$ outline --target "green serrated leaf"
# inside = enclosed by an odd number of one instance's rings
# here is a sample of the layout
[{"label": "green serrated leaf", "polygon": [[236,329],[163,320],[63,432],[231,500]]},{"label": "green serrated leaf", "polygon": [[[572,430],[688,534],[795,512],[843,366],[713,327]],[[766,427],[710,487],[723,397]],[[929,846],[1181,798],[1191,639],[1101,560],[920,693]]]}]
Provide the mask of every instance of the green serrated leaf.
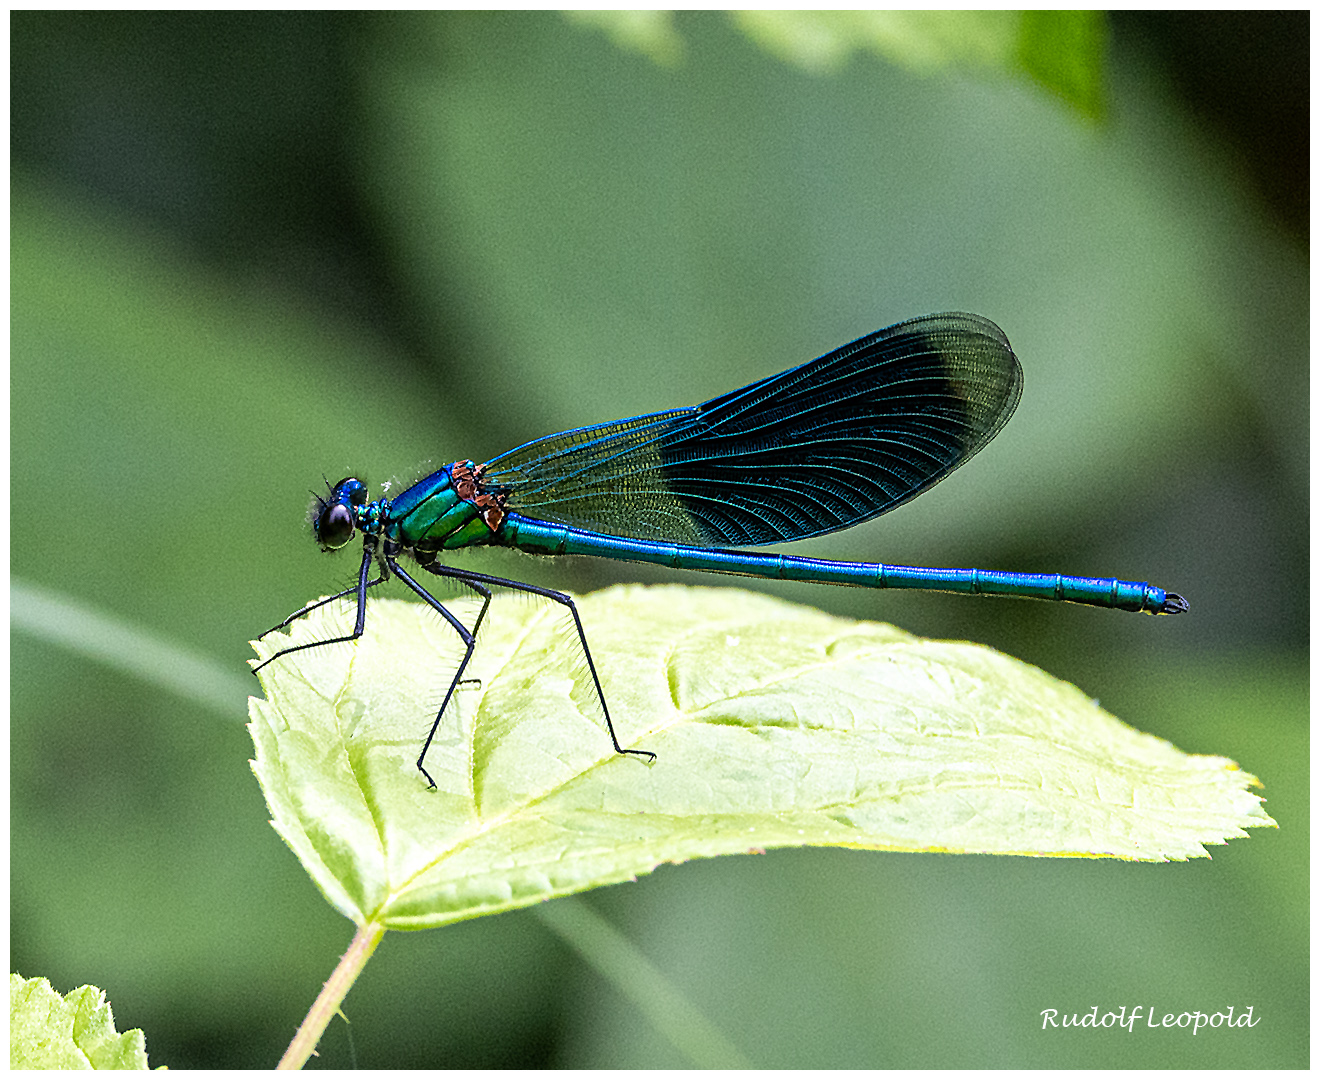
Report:
[{"label": "green serrated leaf", "polygon": [[[1182,860],[1271,821],[1247,787],[1256,781],[1225,758],[1187,755],[1116,720],[1075,687],[983,646],[919,639],[885,624],[850,621],[739,589],[622,586],[578,599],[620,741],[658,754],[653,765],[612,753],[573,632],[558,607],[496,597],[469,672],[481,683],[461,689],[426,759],[439,790],[427,790],[413,763],[460,654],[454,633],[421,604],[373,600],[361,641],[299,652],[261,671],[268,701],[251,701],[254,766],[278,830],[332,903],[349,918],[400,928],[430,927],[635,877],[665,862],[793,845]],[[344,613],[321,610],[296,627],[297,642],[342,635]],[[263,659],[288,641],[277,636],[256,646]],[[475,608],[453,607],[470,625]]]},{"label": "green serrated leaf", "polygon": [[103,991],[89,985],[79,987],[65,996],[59,995],[45,978],[26,979],[11,972],[11,1012],[10,1023],[11,1069],[148,1069],[143,1032],[137,1028],[121,1034],[115,1030],[112,1011]]}]

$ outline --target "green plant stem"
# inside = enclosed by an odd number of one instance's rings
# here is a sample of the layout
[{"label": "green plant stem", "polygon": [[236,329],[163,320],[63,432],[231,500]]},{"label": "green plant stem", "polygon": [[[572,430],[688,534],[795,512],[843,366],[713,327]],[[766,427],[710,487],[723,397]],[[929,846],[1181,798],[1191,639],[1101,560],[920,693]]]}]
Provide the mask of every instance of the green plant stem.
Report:
[{"label": "green plant stem", "polygon": [[278,1065],[279,1069],[300,1069],[312,1054],[330,1020],[339,1010],[341,1004],[356,978],[377,947],[385,931],[385,926],[369,922],[359,928],[352,942],[314,1003]]}]

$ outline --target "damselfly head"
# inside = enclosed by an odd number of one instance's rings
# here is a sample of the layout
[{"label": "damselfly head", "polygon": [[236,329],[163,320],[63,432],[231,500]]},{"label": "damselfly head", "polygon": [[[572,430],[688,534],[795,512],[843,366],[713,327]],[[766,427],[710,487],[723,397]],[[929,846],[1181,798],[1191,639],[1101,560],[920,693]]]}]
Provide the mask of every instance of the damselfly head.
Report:
[{"label": "damselfly head", "polygon": [[346,477],[330,488],[329,498],[315,496],[309,514],[314,536],[324,551],[330,551],[343,547],[352,539],[355,531],[355,508],[364,505],[368,499],[368,489],[362,481],[352,477]]}]

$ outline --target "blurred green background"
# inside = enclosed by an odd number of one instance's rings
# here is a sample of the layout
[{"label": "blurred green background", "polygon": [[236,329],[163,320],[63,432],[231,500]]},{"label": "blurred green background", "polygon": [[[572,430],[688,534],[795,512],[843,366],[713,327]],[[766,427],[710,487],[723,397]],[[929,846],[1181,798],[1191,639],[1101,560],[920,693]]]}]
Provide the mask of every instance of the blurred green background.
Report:
[{"label": "blurred green background", "polygon": [[[1185,593],[1192,613],[1175,621],[1051,605],[782,585],[787,598],[937,636],[984,641],[1075,682],[1121,718],[1191,751],[1227,755],[1258,777],[1279,826],[1178,866],[808,850],[697,862],[587,895],[756,1065],[771,1067],[1304,1067],[1308,1060],[1308,14],[1126,15],[1110,21],[1099,120],[1018,73],[863,52],[811,68],[721,13],[682,13],[631,38],[554,14],[178,14],[11,13],[12,573],[206,657],[236,675],[213,710],[18,629],[11,642],[11,969],[66,991],[88,981],[107,990],[120,1028],[143,1027],[153,1065],[255,1068],[274,1064],[351,936],[268,826],[244,728],[247,640],[308,599],[352,580],[356,558],[319,555],[302,519],[309,489],[352,471],[378,484],[463,456],[481,460],[542,433],[707,399],[914,314],[962,308],[997,320],[1023,360],[1026,393],[1014,421],[972,464],[900,513],[793,549],[814,556],[1121,576]],[[353,1027],[331,1026],[313,1066],[683,1066],[669,1045],[535,915],[524,911],[430,932],[388,935],[345,1005]],[[1255,1009],[1256,1027],[1229,1031],[1041,1031],[1040,1010],[1092,1008]],[[482,569],[575,590],[675,576],[620,564],[477,554]]]}]

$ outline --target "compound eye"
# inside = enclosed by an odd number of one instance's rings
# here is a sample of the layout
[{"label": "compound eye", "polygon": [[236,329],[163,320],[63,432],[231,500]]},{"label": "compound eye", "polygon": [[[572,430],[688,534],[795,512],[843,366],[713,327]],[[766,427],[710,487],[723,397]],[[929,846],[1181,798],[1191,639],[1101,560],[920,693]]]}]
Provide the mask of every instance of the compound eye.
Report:
[{"label": "compound eye", "polygon": [[342,503],[332,503],[327,505],[315,523],[316,538],[324,549],[331,550],[341,548],[352,539],[355,528],[352,511]]}]

